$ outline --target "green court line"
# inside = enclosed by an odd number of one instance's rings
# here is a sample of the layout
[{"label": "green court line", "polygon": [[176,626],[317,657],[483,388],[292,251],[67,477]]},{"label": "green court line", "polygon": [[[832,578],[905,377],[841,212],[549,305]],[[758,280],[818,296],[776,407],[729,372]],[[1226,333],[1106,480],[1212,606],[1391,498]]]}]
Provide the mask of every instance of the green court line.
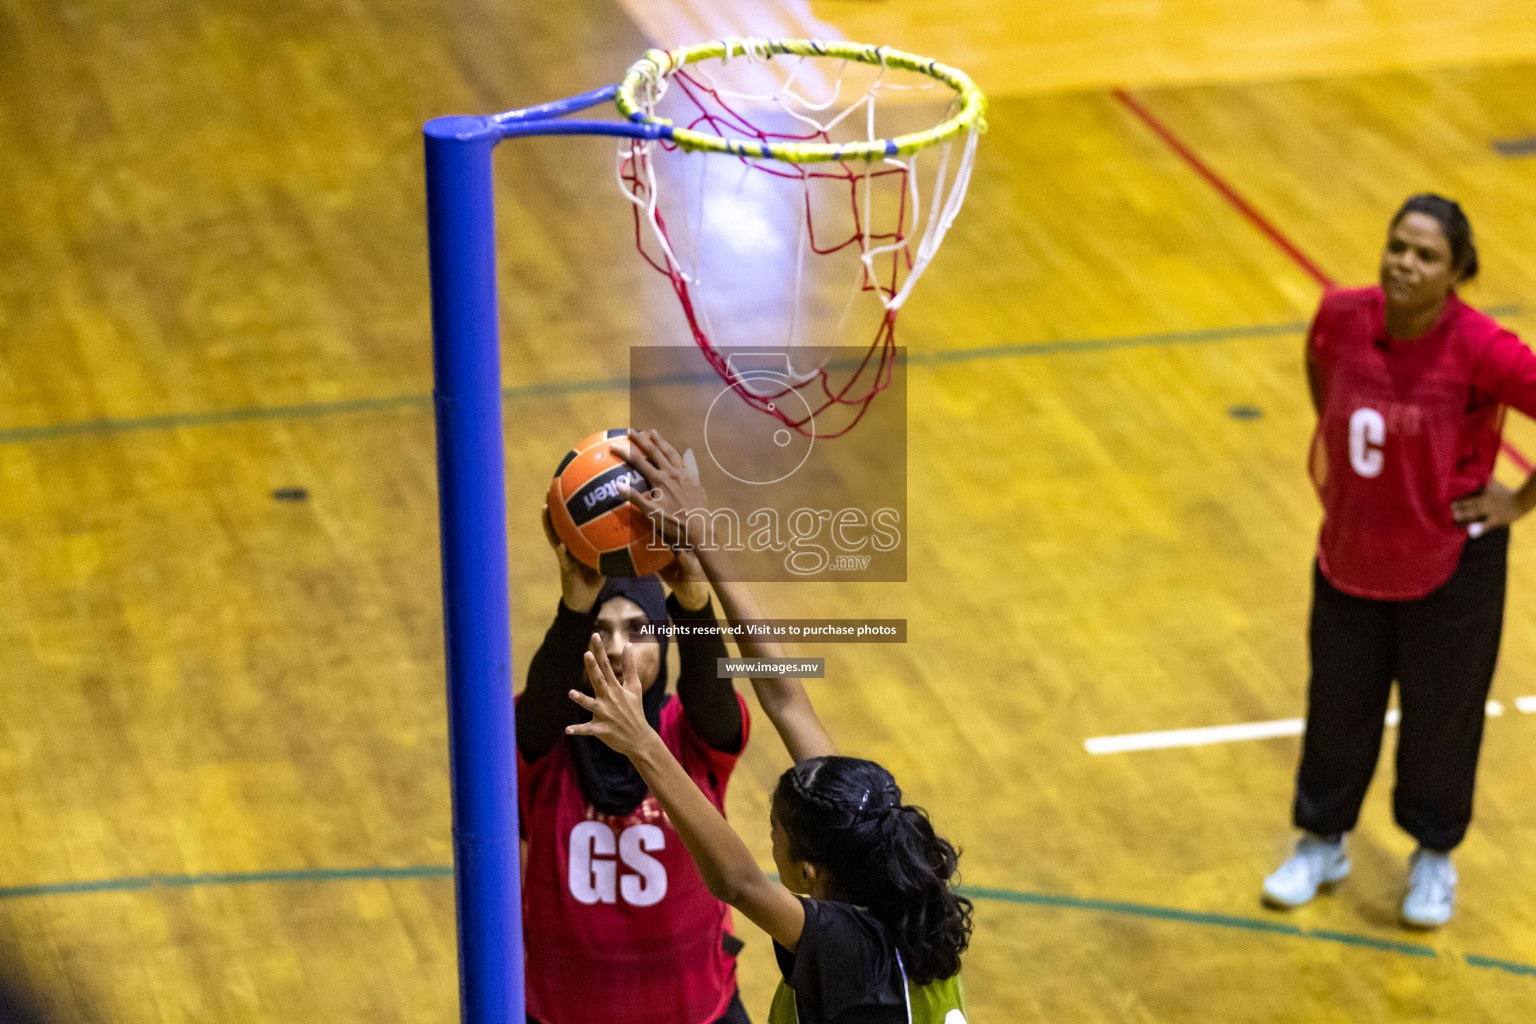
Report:
[{"label": "green court line", "polygon": [[[100,436],[140,431],[212,426],[241,422],[312,419],[330,416],[430,407],[432,395],[406,395],[392,397],[247,408],[124,419],[101,419],[28,427],[0,428],[0,444],[12,444],[74,436]],[[1189,344],[1201,344],[1303,334],[1309,326],[1306,322],[1182,331],[983,346],[931,353],[907,349],[909,366],[948,365],[1002,358],[1019,358]],[[583,393],[626,390],[631,383],[627,376],[558,381],[504,388],[503,397],[509,401]],[[714,380],[710,372],[646,379],[640,383],[651,385]],[[1485,312],[1494,317],[1514,315],[1522,310],[1518,305],[1488,307]]]},{"label": "green court line", "polygon": [[1071,339],[1052,342],[1023,343],[986,346],[935,352],[925,352],[908,349],[907,358],[910,365],[931,365],[969,362],[989,359],[1091,352],[1182,344],[1196,344],[1304,334],[1309,326],[1305,322],[1167,332],[1142,335]]},{"label": "green court line", "polygon": [[[974,900],[1095,912],[1233,929],[1335,943],[1427,959],[1459,956],[1424,945],[1324,929],[1310,929],[1279,921],[1083,897],[963,885],[958,892]],[[273,883],[320,883],[340,881],[430,878],[451,878],[454,873],[452,865],[418,865],[401,867],[377,867],[173,875],[150,875],[98,880],[0,887],[0,900],[86,893],[139,891],[149,889]],[[1459,958],[1470,966],[1522,976],[1536,977],[1536,965],[1469,954]]]},{"label": "green court line", "polygon": [[341,869],[309,869],[282,871],[133,876],[124,878],[5,887],[0,887],[0,900],[50,895],[132,891],[156,888],[180,888],[204,886],[268,883],[323,882],[350,880],[453,877],[453,866],[424,865],[394,868],[376,867]]},{"label": "green court line", "polygon": [[0,429],[0,443],[16,443],[79,435],[104,435],[149,430],[162,430],[267,420],[300,419],[365,412],[378,412],[431,405],[431,396],[410,395],[386,398],[264,407],[249,407],[202,413],[187,413],[137,418],[88,420],[62,424]]},{"label": "green court line", "polygon": [[[369,399],[239,408],[199,413],[171,414],[142,418],[101,419],[27,427],[0,428],[0,444],[13,444],[75,436],[101,436],[141,431],[213,426],[243,422],[312,419],[331,416],[431,407],[432,395],[420,394]],[[908,364],[914,366],[949,365],[1002,358],[1020,358],[1185,344],[1200,344],[1302,334],[1307,330],[1307,322],[1261,325],[973,347],[933,353],[907,349]],[[627,376],[558,381],[504,388],[503,395],[509,401],[594,392],[626,390],[631,382]],[[646,385],[713,380],[712,373],[699,373],[643,380]],[[1519,305],[1488,307],[1489,316],[1507,316],[1521,311]]]},{"label": "green court line", "polygon": [[1433,947],[1322,929],[1306,929],[1283,922],[1117,901],[966,886],[961,886],[958,891],[970,898],[1001,902],[1093,911],[1268,933],[1340,943],[1425,958],[1434,958],[1439,955]]},{"label": "green court line", "polygon": [[1496,959],[1468,953],[1465,957],[1466,962],[1473,966],[1500,970],[1513,974],[1536,977],[1536,966],[1515,962]]}]

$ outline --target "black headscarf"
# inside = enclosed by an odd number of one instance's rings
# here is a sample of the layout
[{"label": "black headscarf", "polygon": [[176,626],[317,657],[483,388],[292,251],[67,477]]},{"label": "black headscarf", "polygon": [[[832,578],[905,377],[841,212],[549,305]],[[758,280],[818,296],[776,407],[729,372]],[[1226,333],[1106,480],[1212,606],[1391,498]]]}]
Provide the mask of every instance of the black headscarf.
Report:
[{"label": "black headscarf", "polygon": [[[648,790],[646,783],[629,759],[613,750],[596,737],[571,736],[571,753],[579,785],[585,799],[599,813],[610,816],[623,816],[631,813],[641,804]],[[655,576],[632,578],[608,577],[600,592],[593,609],[600,611],[603,605],[617,597],[626,598],[640,607],[650,622],[658,626],[665,625],[669,620],[663,587]],[[655,641],[660,645],[657,682],[644,692],[642,704],[645,716],[652,729],[659,731],[661,710],[666,701],[668,639],[663,635]]]}]

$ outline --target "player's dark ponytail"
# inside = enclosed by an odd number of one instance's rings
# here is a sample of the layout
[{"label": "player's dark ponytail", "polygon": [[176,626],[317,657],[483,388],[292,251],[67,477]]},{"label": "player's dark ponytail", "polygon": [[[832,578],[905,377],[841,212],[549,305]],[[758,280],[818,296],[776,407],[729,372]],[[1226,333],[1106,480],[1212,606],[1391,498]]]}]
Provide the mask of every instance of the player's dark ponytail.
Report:
[{"label": "player's dark ponytail", "polygon": [[1457,202],[1432,193],[1421,193],[1409,197],[1394,215],[1389,226],[1389,232],[1409,213],[1418,213],[1431,217],[1438,222],[1451,250],[1451,264],[1458,274],[1456,281],[1462,283],[1472,280],[1478,272],[1479,262],[1469,220]]},{"label": "player's dark ponytail", "polygon": [[867,908],[885,925],[911,980],[920,984],[956,975],[972,929],[972,902],[953,891],[959,855],[954,846],[935,833],[923,809],[901,803],[901,792],[890,773],[873,761],[829,755],[804,761],[783,773],[773,796],[773,812],[788,838],[790,855],[796,860],[808,862],[829,873],[833,898]]}]

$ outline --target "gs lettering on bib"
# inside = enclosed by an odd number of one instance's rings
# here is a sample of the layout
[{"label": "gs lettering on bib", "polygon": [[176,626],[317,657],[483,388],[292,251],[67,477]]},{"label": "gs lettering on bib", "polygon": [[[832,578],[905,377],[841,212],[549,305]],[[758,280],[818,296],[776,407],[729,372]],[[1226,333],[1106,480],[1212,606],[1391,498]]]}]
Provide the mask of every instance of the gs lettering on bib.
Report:
[{"label": "gs lettering on bib", "polygon": [[[527,1013],[544,1024],[701,1024],[721,1017],[735,992],[735,964],[726,936],[732,931],[729,909],[711,894],[653,793],[627,816],[604,816],[588,803],[582,792],[568,742],[563,740],[535,763],[518,759],[519,803],[528,852],[522,893]],[[695,733],[676,698],[663,704],[658,733],[711,804],[723,812],[725,788],[739,754],[714,750]],[[745,746],[750,719],[739,695]]]},{"label": "gs lettering on bib", "polygon": [[653,824],[635,824],[622,829],[615,840],[615,830],[603,820],[577,822],[571,832],[568,845],[568,884],[572,897],[582,904],[615,903],[620,898],[630,906],[645,907],[655,905],[667,894],[667,877],[665,866],[650,853],[665,850],[665,834]]}]

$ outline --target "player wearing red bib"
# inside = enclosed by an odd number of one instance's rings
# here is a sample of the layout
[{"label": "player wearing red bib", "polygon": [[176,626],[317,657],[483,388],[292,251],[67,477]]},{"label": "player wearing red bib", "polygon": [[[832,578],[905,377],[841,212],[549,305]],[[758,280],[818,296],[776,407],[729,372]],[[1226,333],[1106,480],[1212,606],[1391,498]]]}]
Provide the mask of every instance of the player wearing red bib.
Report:
[{"label": "player wearing red bib", "polygon": [[[518,799],[526,852],[523,895],[526,1003],[531,1024],[747,1024],[735,976],[736,941],[728,907],[710,893],[679,835],[632,763],[594,738],[566,734],[566,727],[589,717],[566,697],[570,689],[589,689],[582,659],[595,633],[616,669],[626,646],[643,687],[644,720],[710,804],[723,815],[726,785],[751,729],[745,702],[716,670],[727,649],[720,638],[681,644],[676,700],[666,692],[668,641],[650,630],[671,620],[713,623],[711,585],[695,555],[683,550],[667,572],[670,596],[655,578],[606,579],[572,559],[550,529],[545,529],[560,566],[563,600],[530,666],[527,685],[517,699]],[[754,681],[758,699],[796,760],[833,750],[798,680]],[[672,492],[695,489],[698,484],[669,445],[669,456],[645,462],[650,484]],[[730,618],[753,617],[739,588],[716,586]],[[660,438],[631,435],[640,450],[661,455]],[[756,656],[751,643],[742,643],[744,656]]]},{"label": "player wearing red bib", "polygon": [[1377,287],[1330,291],[1320,305],[1305,346],[1309,385],[1318,420],[1311,447],[1310,471],[1325,511],[1317,553],[1309,637],[1311,664],[1306,731],[1293,812],[1294,824],[1304,830],[1295,852],[1263,885],[1266,903],[1297,907],[1350,871],[1342,836],[1353,827],[1378,758],[1391,686],[1397,680],[1401,710],[1394,809],[1397,823],[1418,840],[1401,917],[1413,927],[1436,927],[1453,914],[1456,876],[1448,858],[1470,823],[1485,704],[1497,658],[1502,624],[1509,525],[1536,505],[1536,473],[1514,492],[1491,478],[1506,406],[1536,417],[1536,356],[1515,336],[1459,299],[1453,289],[1478,271],[1470,225],[1458,205],[1436,195],[1412,196],[1391,220]]},{"label": "player wearing red bib", "polygon": [[602,581],[598,591],[572,605],[564,599],[530,667],[528,685],[517,701],[519,811],[528,846],[523,891],[528,1018],[541,1024],[746,1021],[736,995],[734,945],[728,909],[710,896],[681,842],[643,783],[595,750],[560,734],[576,717],[549,705],[550,696],[563,696],[581,670],[581,655],[594,631],[619,648],[634,641],[648,682],[645,717],[714,805],[723,809],[725,786],[749,732],[748,714],[728,681],[714,680],[714,657],[725,657],[724,643],[683,647],[679,686],[687,701],[666,694],[666,641],[644,636],[645,625],[713,613],[707,601],[692,609],[674,593],[664,600],[660,582],[646,578]]}]

